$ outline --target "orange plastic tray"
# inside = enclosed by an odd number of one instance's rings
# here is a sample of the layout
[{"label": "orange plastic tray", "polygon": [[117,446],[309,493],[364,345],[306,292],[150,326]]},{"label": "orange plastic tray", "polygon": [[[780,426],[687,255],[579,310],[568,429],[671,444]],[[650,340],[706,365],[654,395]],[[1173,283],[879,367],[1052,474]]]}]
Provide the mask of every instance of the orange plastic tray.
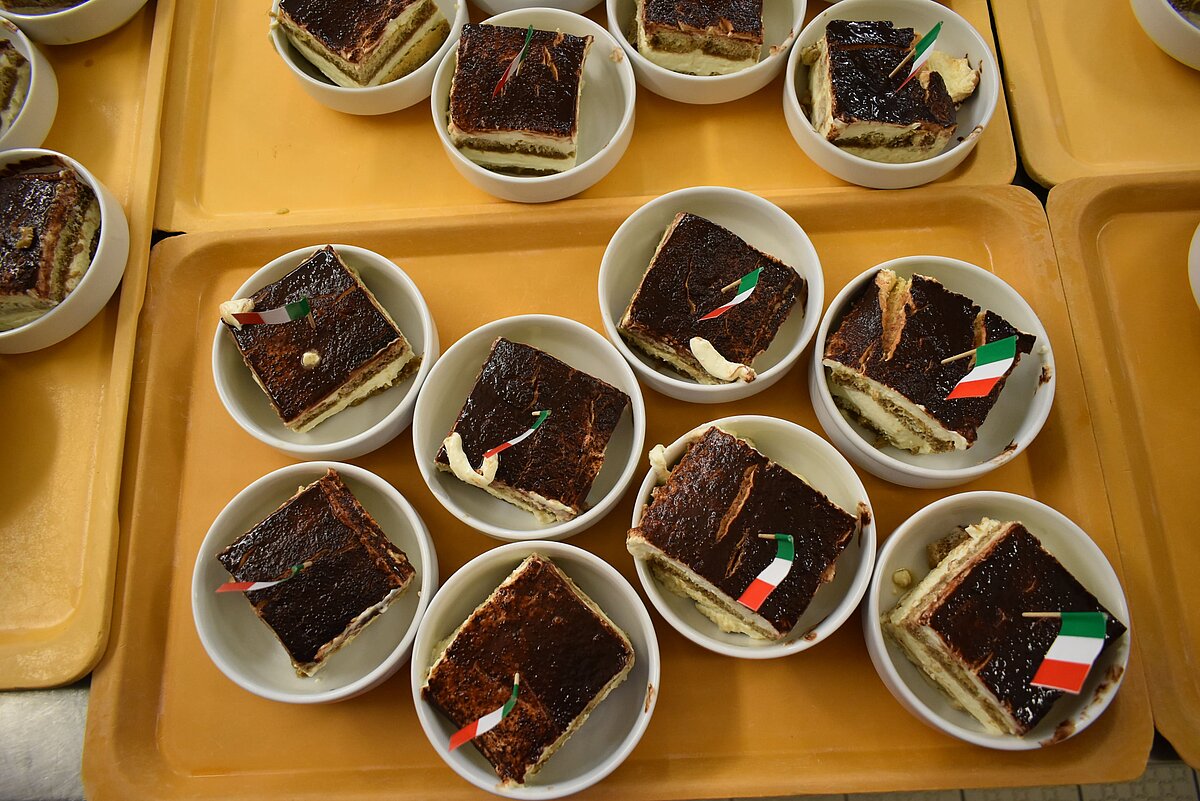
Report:
[{"label": "orange plastic tray", "polygon": [[[114,645],[94,673],[84,753],[84,783],[90,799],[382,799],[483,797],[441,763],[416,723],[406,670],[365,696],[331,706],[303,707],[259,700],[224,678],[204,654],[191,620],[190,581],[195,555],[209,525],[234,493],[290,460],[244,434],[221,407],[212,382],[209,356],[217,308],[257,266],[294,247],[333,240],[363,245],[395,260],[416,280],[431,308],[445,348],[481,324],[506,315],[536,312],[563,314],[600,329],[594,286],[602,253],[613,232],[641,201],[625,199],[526,209],[517,217],[507,207],[390,222],[182,236],[157,246],[141,329],[124,485],[125,520]],[[663,655],[662,697],[644,740],[620,769],[581,798],[651,799],[1128,780],[1144,770],[1153,732],[1143,672],[1135,655],[1115,703],[1092,728],[1065,742],[1036,752],[1008,753],[975,748],[925,727],[895,703],[873,671],[856,618],[819,647],[792,658],[759,662],[722,658],[688,642],[655,617]],[[1044,212],[1030,193],[1014,187],[972,187],[869,194],[839,190],[769,195],[807,228],[823,261],[829,298],[859,271],[890,258],[919,252],[954,256],[991,268],[1015,286],[1037,311],[1054,341],[1059,373],[1055,409],[1037,441],[1017,459],[967,489],[999,489],[1036,496],[1080,523],[1121,570],[1065,303]],[[421,482],[408,433],[356,462],[388,479],[411,500],[433,533],[443,577],[496,543],[459,522],[443,510]],[[718,406],[685,404],[647,391],[647,448],[721,415],[753,412],[786,417],[818,431],[800,365],[777,385],[750,400]],[[633,487],[611,515],[570,541],[602,555],[636,584],[634,566],[623,546],[635,492]],[[917,510],[948,492],[898,487],[864,476],[883,533]],[[522,268],[510,276],[496,267],[514,264]]]},{"label": "orange plastic tray", "polygon": [[65,47],[43,47],[57,74],[60,96],[56,121],[44,146],[77,158],[118,196],[130,221],[131,253],[119,295],[87,327],[59,345],[29,354],[0,357],[0,418],[7,451],[20,457],[17,469],[4,484],[0,535],[0,689],[50,686],[71,682],[88,672],[100,657],[108,637],[116,554],[118,491],[137,322],[145,287],[158,169],[158,132],[174,0],[157,0],[117,31],[91,42]]},{"label": "orange plastic tray", "polygon": [[1194,420],[1200,388],[1200,312],[1187,283],[1188,245],[1200,221],[1200,172],[1171,175],[1080,179],[1053,189],[1048,208],[1071,315],[1079,338],[1079,350],[1115,526],[1126,571],[1127,590],[1149,676],[1155,724],[1192,766],[1200,766],[1200,586],[1200,543],[1195,530],[1195,461],[1200,450],[1200,435]]},{"label": "orange plastic tray", "polygon": [[1025,167],[1040,184],[1050,186],[1080,177],[1200,168],[1200,150],[1195,133],[1200,127],[1200,73],[1179,63],[1160,50],[1137,23],[1128,0],[997,0],[992,5],[1004,68],[1004,82],[1011,107],[1017,140]]},{"label": "orange plastic tray", "polygon": [[[405,211],[501,203],[460,177],[442,150],[434,130],[428,101],[382,117],[356,117],[329,110],[307,96],[270,45],[265,4],[243,0],[194,0],[180,6],[164,120],[164,143],[163,186],[156,215],[158,228],[189,233],[305,223],[321,224],[395,218]],[[782,111],[783,76],[751,97],[724,105],[696,106],[665,100],[639,87],[633,143],[613,172],[579,198],[633,197],[667,192],[684,186],[707,184],[735,186],[755,191],[846,185],[810,162],[789,134]],[[1016,156],[1004,97],[975,151],[941,182],[964,184],[1008,184],[1014,176]],[[986,0],[949,0],[947,4],[967,18],[994,48]],[[827,5],[815,0],[808,5],[810,18]],[[588,15],[604,24],[603,3]],[[481,21],[485,15],[472,8],[472,20]]]}]

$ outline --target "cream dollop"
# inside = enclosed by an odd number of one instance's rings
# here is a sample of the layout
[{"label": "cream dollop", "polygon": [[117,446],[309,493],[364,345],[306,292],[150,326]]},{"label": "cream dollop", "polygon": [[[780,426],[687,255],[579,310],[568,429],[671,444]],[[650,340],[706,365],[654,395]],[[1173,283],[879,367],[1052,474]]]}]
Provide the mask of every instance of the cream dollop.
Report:
[{"label": "cream dollop", "polygon": [[665,483],[669,480],[670,472],[666,459],[666,448],[661,444],[657,444],[649,451],[649,461],[658,479],[659,483]]},{"label": "cream dollop", "polygon": [[718,379],[731,382],[736,380],[746,382],[753,381],[756,377],[755,371],[749,366],[728,361],[718,353],[713,345],[707,340],[701,337],[693,337],[688,344],[692,353],[706,372]]},{"label": "cream dollop", "polygon": [[495,455],[485,458],[482,465],[481,472],[476,472],[471,466],[462,446],[462,440],[459,432],[452,432],[443,442],[451,469],[457,478],[464,482],[484,489],[493,482],[499,465],[499,455]]},{"label": "cream dollop", "polygon": [[221,303],[219,308],[222,320],[237,330],[241,330],[242,326],[233,316],[235,314],[253,311],[255,305],[253,299],[249,298],[238,298]]},{"label": "cream dollop", "polygon": [[315,350],[310,350],[303,353],[301,359],[302,366],[306,369],[312,369],[321,363],[321,358],[319,353]]}]

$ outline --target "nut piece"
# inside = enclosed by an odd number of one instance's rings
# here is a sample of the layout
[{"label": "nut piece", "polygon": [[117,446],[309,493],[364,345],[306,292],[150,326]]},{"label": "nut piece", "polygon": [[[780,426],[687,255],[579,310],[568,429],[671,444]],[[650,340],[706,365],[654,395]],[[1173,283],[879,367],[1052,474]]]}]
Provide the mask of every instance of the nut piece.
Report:
[{"label": "nut piece", "polygon": [[913,582],[913,576],[910,570],[902,568],[893,572],[891,579],[894,585],[900,589],[907,589],[911,587]]},{"label": "nut piece", "polygon": [[308,350],[302,354],[301,360],[303,369],[312,369],[319,365],[322,359],[316,350]]}]

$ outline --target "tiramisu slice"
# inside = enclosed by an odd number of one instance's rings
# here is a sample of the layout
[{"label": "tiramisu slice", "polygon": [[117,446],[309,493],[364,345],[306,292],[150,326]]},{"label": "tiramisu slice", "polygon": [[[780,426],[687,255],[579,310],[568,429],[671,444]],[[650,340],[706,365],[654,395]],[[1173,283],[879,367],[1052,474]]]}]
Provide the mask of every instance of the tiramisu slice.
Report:
[{"label": "tiramisu slice", "polygon": [[636,45],[639,53],[660,66],[672,71],[699,76],[724,75],[745,69],[758,63],[763,42],[762,0],[718,0],[711,2],[696,0],[637,0]]}]

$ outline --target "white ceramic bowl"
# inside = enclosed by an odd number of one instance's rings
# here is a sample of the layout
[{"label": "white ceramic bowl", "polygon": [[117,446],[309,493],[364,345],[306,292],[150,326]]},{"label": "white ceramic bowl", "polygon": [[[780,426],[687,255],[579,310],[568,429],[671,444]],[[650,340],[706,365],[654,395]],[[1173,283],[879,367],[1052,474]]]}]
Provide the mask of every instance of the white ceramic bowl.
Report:
[{"label": "white ceramic bowl", "polygon": [[44,14],[22,13],[0,10],[0,17],[4,17],[15,23],[32,39],[43,44],[58,45],[78,43],[100,37],[124,25],[146,4],[147,0],[85,0],[76,6]]},{"label": "white ceramic bowl", "polygon": [[[433,368],[417,401],[413,426],[414,451],[421,474],[436,499],[457,518],[485,534],[504,540],[560,540],[588,528],[612,510],[632,480],[645,440],[645,409],[640,389],[629,366],[602,336],[577,321],[546,315],[526,315],[501,319],[474,330],[449,348]],[[632,408],[624,413],[609,442],[602,467],[587,498],[589,509],[572,520],[545,525],[538,522],[533,515],[435,468],[434,458],[454,423],[489,354],[494,340],[500,336],[541,349],[572,367],[604,381],[628,394]]]},{"label": "white ceramic bowl", "polygon": [[[438,563],[434,546],[424,523],[409,502],[387,482],[363,468],[336,462],[310,462],[283,467],[258,479],[235,496],[214,521],[200,547],[193,574],[191,596],[193,618],[203,647],[220,671],[245,690],[270,700],[302,704],[326,703],[347,699],[372,689],[394,674],[408,657],[420,622],[438,586]],[[231,579],[215,556],[276,509],[301,487],[321,478],[332,467],[391,541],[405,553],[417,573],[408,589],[350,643],[330,656],[326,665],[315,677],[298,678],[286,653],[272,632],[256,615],[242,593],[216,593],[214,589]]]},{"label": "white ceramic bowl", "polygon": [[[651,718],[660,692],[660,661],[658,643],[651,619],[636,592],[616,570],[597,556],[568,544],[552,542],[521,542],[497,547],[473,559],[450,577],[434,599],[417,634],[411,666],[411,682],[417,717],[436,752],[454,771],[476,787],[505,797],[525,799],[551,799],[567,796],[599,782],[619,766],[638,744]],[[470,745],[448,752],[448,740],[457,728],[421,697],[421,688],[436,657],[438,645],[456,629],[529,554],[536,552],[554,561],[610,618],[629,637],[636,659],[626,680],[601,703],[582,726],[533,779],[522,786],[502,787],[492,766]]]},{"label": "white ceramic bowl", "polygon": [[[932,488],[953,486],[976,479],[1015,458],[1035,439],[1049,415],[1056,384],[1053,352],[1046,331],[1032,309],[1011,287],[992,273],[963,261],[937,256],[910,256],[887,262],[865,271],[849,283],[832,301],[817,332],[809,374],[809,392],[817,418],[829,438],[854,464],[882,479],[906,486]],[[875,434],[850,420],[835,406],[821,362],[829,334],[835,330],[848,306],[883,267],[905,278],[917,273],[937,279],[949,289],[969,297],[980,307],[997,312],[1020,330],[1036,337],[1032,352],[1021,358],[983,425],[978,428],[978,440],[967,450],[936,454],[913,454],[888,445],[879,449],[873,445]]]},{"label": "white ceramic bowl", "polygon": [[440,47],[425,63],[405,76],[379,86],[367,87],[343,87],[332,82],[291,44],[282,26],[275,22],[280,0],[273,1],[270,29],[270,37],[276,51],[307,94],[320,103],[337,111],[359,115],[377,115],[391,113],[414,105],[429,98],[438,64],[454,46],[463,25],[469,20],[465,0],[434,0],[451,26],[447,37]]},{"label": "white ceramic bowl", "polygon": [[603,0],[475,0],[475,5],[486,14],[491,16],[519,9],[535,7],[550,7],[578,14],[583,14],[599,4]]},{"label": "white ceramic bowl", "polygon": [[1192,291],[1198,305],[1200,307],[1200,226],[1198,226],[1196,231],[1193,236],[1189,250],[1189,279]]},{"label": "white ceramic bowl", "polygon": [[58,104],[58,88],[55,74],[49,62],[36,46],[9,20],[0,18],[0,40],[7,40],[29,62],[30,70],[26,99],[13,122],[0,136],[0,151],[15,148],[40,147],[52,127]]},{"label": "white ceramic bowl", "polygon": [[1121,684],[1131,643],[1128,634],[1109,647],[1096,663],[1080,696],[1064,695],[1039,725],[1022,737],[989,733],[968,713],[954,706],[881,630],[880,618],[897,605],[903,594],[892,582],[891,576],[901,568],[910,570],[916,585],[929,571],[925,547],[949,534],[957,526],[978,523],[984,516],[1000,521],[1020,521],[1117,619],[1128,625],[1129,613],[1119,580],[1104,555],[1087,534],[1064,515],[1035,500],[1003,492],[970,492],[943,498],[917,512],[897,528],[882,546],[863,612],[863,626],[868,650],[875,668],[890,692],[909,712],[931,727],[976,745],[1005,750],[1029,750],[1052,744],[1082,731],[1106,709]]},{"label": "white ceramic bowl", "polygon": [[[818,256],[807,234],[787,213],[772,203],[750,193],[723,187],[694,187],[665,194],[638,209],[619,227],[606,248],[599,271],[598,290],[602,320],[608,337],[644,383],[662,394],[681,400],[702,403],[719,403],[745,398],[769,388],[791,369],[817,329],[824,295],[823,274]],[[661,237],[678,212],[693,212],[727,228],[754,246],[791,266],[808,284],[807,304],[796,304],[769,348],[753,362],[757,375],[755,381],[705,386],[685,377],[626,343],[616,329],[654,254]]]},{"label": "white ceramic bowl", "polygon": [[0,353],[22,353],[42,349],[60,342],[83,328],[103,309],[113,295],[123,275],[129,255],[129,235],[128,224],[120,202],[101,182],[77,161],[60,153],[38,148],[26,148],[0,152],[0,169],[33,159],[55,158],[75,170],[77,174],[95,193],[100,205],[101,225],[96,249],[89,268],[76,286],[61,303],[39,318],[16,328],[0,333]]},{"label": "white ceramic bowl", "polygon": [[478,188],[502,199],[531,203],[554,201],[580,193],[603,179],[615,166],[625,152],[633,133],[636,87],[633,72],[626,59],[614,60],[609,56],[615,51],[619,53],[618,45],[604,29],[590,19],[550,7],[513,10],[490,18],[484,23],[523,28],[531,24],[538,30],[559,30],[574,35],[591,35],[595,39],[584,67],[584,84],[580,101],[576,166],[557,174],[545,176],[511,176],[485,169],[461,154],[451,141],[447,128],[449,95],[456,64],[457,40],[438,67],[431,98],[433,124],[447,156],[461,175]]},{"label": "white ceramic bowl", "polygon": [[1140,26],[1156,45],[1170,56],[1186,66],[1200,70],[1200,27],[1190,22],[1166,0],[1130,0],[1133,12]]},{"label": "white ceramic bowl", "polygon": [[[857,514],[860,503],[867,505],[868,519],[837,560],[834,581],[820,588],[790,634],[778,642],[755,639],[746,635],[721,631],[713,622],[698,611],[694,603],[663,588],[655,578],[646,562],[634,559],[639,578],[652,604],[669,624],[687,639],[713,652],[739,658],[760,659],[782,657],[812,648],[835,632],[855,611],[867,590],[875,560],[876,527],[866,491],[854,470],[841,454],[816,434],[790,421],[758,415],[743,415],[719,419],[694,428],[667,447],[666,462],[672,466],[678,463],[689,443],[713,425],[751,441],[763,455],[806,479],[833,502],[851,514]],[[631,527],[637,527],[659,479],[652,468],[642,481],[634,508]]]},{"label": "white ceramic bowl", "polygon": [[786,65],[789,50],[796,38],[796,34],[803,26],[807,0],[768,0],[763,7],[763,44],[758,64],[729,75],[697,76],[674,72],[651,61],[639,53],[636,44],[636,0],[607,0],[608,28],[614,39],[618,41],[632,65],[638,83],[656,94],[676,101],[695,104],[715,104],[729,102],[757,92],[777,77]]},{"label": "white ceramic bowl", "polygon": [[[334,249],[354,268],[382,306],[387,310],[422,361],[415,374],[358,404],[344,409],[304,434],[288,430],[273,409],[268,398],[246,366],[217,309],[210,310],[216,323],[212,353],[212,366],[215,385],[224,406],[236,422],[251,436],[297,459],[348,459],[373,451],[391,441],[411,424],[418,391],[439,355],[439,341],[435,324],[419,289],[407,274],[385,257],[364,248],[335,244]],[[325,245],[314,245],[283,254],[252,274],[233,296],[247,297],[296,268]]]},{"label": "white ceramic bowl", "polygon": [[[991,120],[1000,94],[999,68],[996,59],[982,38],[961,16],[933,0],[843,0],[815,17],[800,34],[789,58],[786,73],[783,101],[785,117],[792,135],[809,158],[826,171],[843,180],[870,188],[893,189],[917,186],[937,179],[949,172],[966,158]],[[935,49],[961,57],[964,53],[974,67],[982,64],[980,83],[974,94],[964,102],[957,114],[958,130],[944,152],[923,161],[907,164],[887,164],[868,160],[844,151],[817,134],[801,104],[802,96],[807,99],[809,68],[800,60],[803,49],[816,43],[823,35],[828,22],[833,19],[866,20],[885,20],[926,33],[939,21],[945,22]]]}]

